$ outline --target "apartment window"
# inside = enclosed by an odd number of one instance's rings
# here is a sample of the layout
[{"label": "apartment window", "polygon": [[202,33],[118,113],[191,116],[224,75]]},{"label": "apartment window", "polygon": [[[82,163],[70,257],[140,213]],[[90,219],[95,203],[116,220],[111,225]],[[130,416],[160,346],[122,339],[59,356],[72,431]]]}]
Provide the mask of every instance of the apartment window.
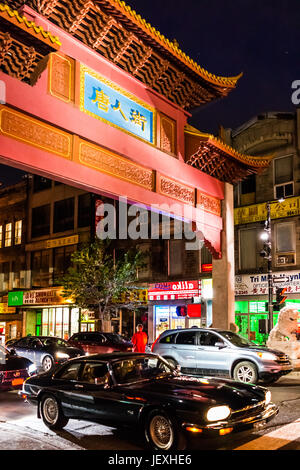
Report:
[{"label": "apartment window", "polygon": [[61,284],[60,277],[67,273],[66,272],[71,265],[71,257],[75,250],[76,252],[76,245],[70,245],[72,246],[67,246],[56,248],[54,251],[54,284]]},{"label": "apartment window", "polygon": [[20,220],[15,222],[15,236],[14,241],[15,245],[17,245],[21,244],[22,240],[22,220]]},{"label": "apartment window", "polygon": [[259,251],[258,242],[259,244],[259,235],[257,229],[253,228],[254,229],[241,229],[239,232],[239,242],[240,264],[240,270],[249,270],[257,268],[257,255]]},{"label": "apartment window", "polygon": [[50,233],[50,204],[47,204],[47,205],[36,207],[32,209],[32,225],[31,236],[33,237],[37,237],[47,235],[51,234]]},{"label": "apartment window", "polygon": [[2,284],[2,287],[0,289],[2,292],[7,291],[9,290],[9,286],[10,268],[10,263],[8,262],[4,262],[6,263],[2,263],[2,270],[1,268],[2,273],[1,278],[2,276],[2,283],[0,281],[0,287],[1,285]]},{"label": "apartment window", "polygon": [[32,270],[32,287],[49,287],[49,281],[50,277],[49,273],[49,269],[50,251],[48,250],[37,251],[32,253],[32,258],[31,262]]},{"label": "apartment window", "polygon": [[275,225],[276,245],[276,253],[282,253],[295,252],[296,248],[296,241],[295,224],[290,222],[288,223],[279,223]]},{"label": "apartment window", "polygon": [[86,227],[90,225],[91,221],[91,194],[89,193],[85,193],[87,194],[83,194],[78,197],[78,227]]},{"label": "apartment window", "polygon": [[55,202],[54,207],[54,233],[67,231],[74,229],[74,197],[63,200]]},{"label": "apartment window", "polygon": [[12,244],[12,223],[7,223],[5,226],[5,247],[10,247]]},{"label": "apartment window", "polygon": [[3,240],[3,227],[1,224],[0,229],[0,248],[2,248]]},{"label": "apartment window", "polygon": [[183,244],[182,240],[170,240],[169,243],[169,275],[178,275],[182,274],[183,268]]},{"label": "apartment window", "polygon": [[293,196],[294,192],[293,173],[293,157],[292,155],[280,158],[274,160],[274,185],[275,197],[276,199],[285,198],[291,196]]}]

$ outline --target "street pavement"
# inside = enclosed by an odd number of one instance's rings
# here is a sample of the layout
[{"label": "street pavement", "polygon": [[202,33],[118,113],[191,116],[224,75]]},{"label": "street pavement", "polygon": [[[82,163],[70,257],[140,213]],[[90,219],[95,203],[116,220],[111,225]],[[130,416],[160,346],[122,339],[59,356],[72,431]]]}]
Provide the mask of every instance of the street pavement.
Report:
[{"label": "street pavement", "polygon": [[[142,438],[136,430],[118,430],[88,422],[74,420],[70,420],[64,431],[54,432],[48,429],[41,420],[36,417],[36,408],[24,402],[16,392],[0,392],[0,450],[78,450],[137,451],[144,449]],[[273,450],[281,449],[288,450],[300,450],[300,367],[269,387],[272,393],[272,400],[279,405],[280,411],[277,417],[269,423],[266,429],[251,434],[231,436],[225,439],[208,443],[202,443],[197,440],[197,445],[192,447],[193,449],[208,450]]]}]

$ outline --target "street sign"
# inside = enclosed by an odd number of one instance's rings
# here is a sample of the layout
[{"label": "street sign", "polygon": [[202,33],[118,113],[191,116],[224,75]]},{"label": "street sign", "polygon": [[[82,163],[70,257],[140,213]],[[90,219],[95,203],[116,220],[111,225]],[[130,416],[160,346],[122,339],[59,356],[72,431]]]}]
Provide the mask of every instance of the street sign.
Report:
[{"label": "street sign", "polygon": [[275,277],[275,275],[272,280],[274,284],[275,283],[285,283],[289,282],[289,278],[284,276]]}]

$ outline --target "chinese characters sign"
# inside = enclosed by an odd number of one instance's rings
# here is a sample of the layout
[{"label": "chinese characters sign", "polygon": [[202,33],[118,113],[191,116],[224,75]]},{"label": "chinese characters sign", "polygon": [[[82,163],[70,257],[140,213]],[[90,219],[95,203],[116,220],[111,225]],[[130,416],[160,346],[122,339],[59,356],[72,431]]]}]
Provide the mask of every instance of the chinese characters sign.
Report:
[{"label": "chinese characters sign", "polygon": [[[234,209],[234,221],[235,225],[237,225],[256,222],[265,220],[267,217],[267,212],[266,203],[261,203],[263,204],[259,204],[241,207]],[[271,218],[272,219],[282,218],[286,217],[295,216],[300,214],[300,197],[291,197],[280,203],[278,202],[274,202],[270,204]]]},{"label": "chinese characters sign", "polygon": [[93,71],[81,65],[81,77],[80,110],[113,126],[121,129],[152,144],[155,144],[155,110],[112,82]]},{"label": "chinese characters sign", "polygon": [[[254,274],[252,275],[239,275],[235,276],[235,296],[248,295],[268,295],[268,274]],[[287,294],[300,294],[300,271],[287,271],[285,272],[279,272],[273,273],[273,294],[277,293],[276,292],[276,287],[287,287]]]}]

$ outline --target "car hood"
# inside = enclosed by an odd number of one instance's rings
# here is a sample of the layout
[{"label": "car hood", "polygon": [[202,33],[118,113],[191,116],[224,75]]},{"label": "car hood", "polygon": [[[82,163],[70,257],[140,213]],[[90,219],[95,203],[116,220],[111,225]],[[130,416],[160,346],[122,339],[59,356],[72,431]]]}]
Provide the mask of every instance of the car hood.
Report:
[{"label": "car hood", "polygon": [[265,398],[265,389],[259,386],[248,384],[244,384],[225,379],[203,378],[180,375],[176,376],[155,379],[138,383],[130,384],[126,386],[127,392],[137,392],[143,395],[152,397],[156,396],[158,400],[168,397],[173,397],[179,399],[191,400],[195,402],[212,405],[216,406],[226,404],[233,410],[239,410],[248,406],[252,406],[264,400]]},{"label": "car hood", "polygon": [[242,351],[259,352],[269,352],[276,355],[277,356],[282,356],[286,353],[284,353],[278,350],[271,349],[267,347],[263,346],[254,345],[246,348],[238,348]]},{"label": "car hood", "polygon": [[55,352],[60,352],[68,354],[71,357],[75,357],[79,355],[83,355],[85,354],[83,350],[76,347],[72,347],[71,346],[67,347],[57,347],[55,348]]},{"label": "car hood", "polygon": [[6,359],[4,364],[0,364],[0,371],[6,370],[19,370],[28,368],[32,363],[29,359],[23,358],[24,357],[6,355]]}]

